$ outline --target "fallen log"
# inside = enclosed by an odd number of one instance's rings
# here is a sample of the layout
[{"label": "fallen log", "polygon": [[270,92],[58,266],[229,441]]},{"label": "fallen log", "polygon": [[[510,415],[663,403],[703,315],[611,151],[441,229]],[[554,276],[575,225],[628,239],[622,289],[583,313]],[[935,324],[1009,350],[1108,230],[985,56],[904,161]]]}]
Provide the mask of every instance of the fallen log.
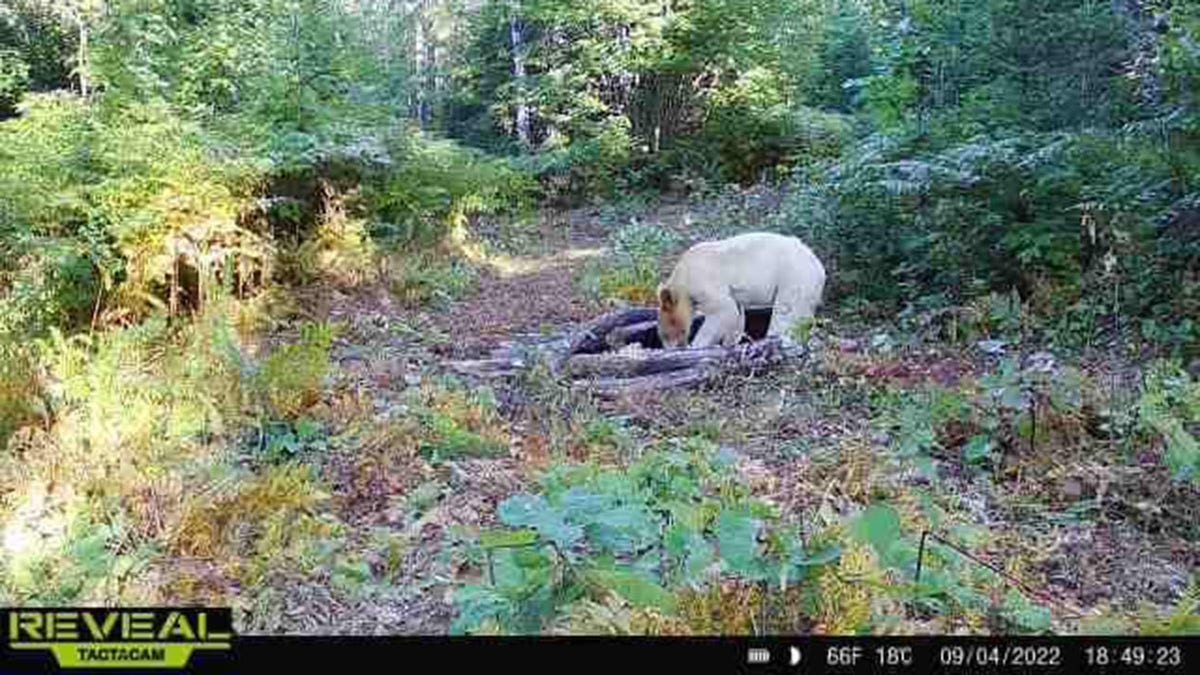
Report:
[{"label": "fallen log", "polygon": [[651,307],[635,307],[620,310],[603,316],[590,324],[579,333],[571,340],[567,354],[597,353],[606,351],[609,347],[606,337],[614,329],[634,324],[652,322],[658,322],[658,309]]},{"label": "fallen log", "polygon": [[611,398],[624,395],[658,391],[697,384],[714,376],[718,371],[710,366],[699,366],[693,368],[628,378],[612,377],[576,381],[571,386],[574,391],[585,391],[604,398]]},{"label": "fallen log", "polygon": [[736,372],[770,365],[783,359],[787,354],[779,338],[771,338],[760,342],[730,347],[715,347],[695,349],[637,351],[626,354],[576,355],[567,360],[567,372],[574,381],[571,387],[576,390],[584,390],[606,397],[693,385],[725,372]]},{"label": "fallen log", "polygon": [[[729,347],[662,349],[657,334],[658,309],[653,307],[632,307],[613,312],[601,317],[573,335],[540,341],[532,351],[546,356],[553,375],[570,381],[573,389],[591,391],[602,396],[666,389],[695,384],[727,370],[761,367],[798,355],[803,349],[785,348],[778,337],[764,338],[770,318],[770,309],[752,309],[747,312],[746,334],[760,340]],[[491,358],[448,363],[448,368],[456,373],[486,380],[514,377],[530,365],[532,344],[522,349],[510,344],[493,351]],[[704,319],[696,316],[692,329],[693,335]]]},{"label": "fallen log", "polygon": [[654,347],[658,343],[657,336],[658,321],[654,320],[626,325],[612,329],[606,336],[606,343],[610,351],[616,351],[630,344],[639,344],[645,347]]},{"label": "fallen log", "polygon": [[571,356],[565,363],[565,370],[572,377],[635,377],[711,365],[753,365],[757,363],[767,363],[783,353],[781,342],[777,337],[758,342],[739,346],[656,350],[636,350],[598,354],[579,354]]},{"label": "fallen log", "polygon": [[458,374],[484,379],[496,379],[515,376],[521,368],[525,365],[524,361],[518,358],[506,357],[502,358],[495,358],[448,362],[445,367]]}]

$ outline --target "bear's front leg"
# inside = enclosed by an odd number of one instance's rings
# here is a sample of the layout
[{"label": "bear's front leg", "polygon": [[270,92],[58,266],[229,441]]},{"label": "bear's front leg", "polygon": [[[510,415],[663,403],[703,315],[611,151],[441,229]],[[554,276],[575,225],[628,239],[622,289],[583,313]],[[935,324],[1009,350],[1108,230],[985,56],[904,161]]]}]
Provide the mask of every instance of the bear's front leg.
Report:
[{"label": "bear's front leg", "polygon": [[739,307],[732,296],[726,295],[711,303],[705,303],[704,311],[705,319],[690,346],[695,347],[709,347],[718,344],[728,346],[737,344],[743,330],[743,317]]}]

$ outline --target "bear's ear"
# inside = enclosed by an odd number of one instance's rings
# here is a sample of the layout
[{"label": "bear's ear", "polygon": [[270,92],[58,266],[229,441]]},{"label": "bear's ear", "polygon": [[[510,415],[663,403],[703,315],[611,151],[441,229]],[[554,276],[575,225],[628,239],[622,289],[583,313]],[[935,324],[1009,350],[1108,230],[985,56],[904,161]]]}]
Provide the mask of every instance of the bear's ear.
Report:
[{"label": "bear's ear", "polygon": [[660,286],[658,290],[659,299],[661,308],[665,310],[671,310],[675,305],[675,298],[671,289],[665,286]]}]

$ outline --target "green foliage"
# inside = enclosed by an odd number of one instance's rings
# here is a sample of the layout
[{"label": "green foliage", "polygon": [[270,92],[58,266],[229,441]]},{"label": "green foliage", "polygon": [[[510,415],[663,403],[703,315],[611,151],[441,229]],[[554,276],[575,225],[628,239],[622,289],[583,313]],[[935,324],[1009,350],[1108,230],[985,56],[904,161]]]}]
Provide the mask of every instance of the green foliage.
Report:
[{"label": "green foliage", "polygon": [[878,423],[895,430],[892,440],[892,449],[900,460],[912,463],[930,478],[934,477],[934,468],[931,460],[933,453],[945,450],[937,432],[948,423],[967,420],[971,412],[970,402],[961,392],[936,386],[929,386],[911,391],[886,396],[877,403]]},{"label": "green foliage", "polygon": [[999,362],[996,369],[981,375],[976,386],[963,386],[954,390],[932,385],[882,395],[875,401],[876,423],[893,432],[891,443],[895,455],[901,460],[910,461],[933,479],[932,457],[952,453],[966,465],[982,466],[995,465],[1002,451],[1018,442],[1035,447],[1049,438],[1056,419],[1071,418],[1081,412],[1084,382],[1079,372],[1071,367],[1047,368],[1036,360],[1022,367],[1016,357],[1006,357]]},{"label": "green foliage", "polygon": [[388,273],[389,286],[392,293],[409,305],[418,306],[433,302],[443,304],[462,298],[475,288],[478,273],[471,264],[461,259],[417,254],[407,254],[394,259]]},{"label": "green foliage", "polygon": [[327,450],[328,441],[325,431],[319,423],[310,418],[300,418],[293,424],[282,422],[269,423],[261,430],[259,447],[263,458],[267,462],[276,464],[294,459],[302,453],[318,453]]},{"label": "green foliage", "polygon": [[262,391],[271,414],[284,419],[294,418],[318,401],[330,369],[330,350],[334,333],[333,327],[322,323],[305,323],[300,330],[300,339],[297,343],[286,344],[274,349],[265,360],[257,374],[258,386]]},{"label": "green foliage", "polygon": [[456,387],[431,387],[417,393],[413,412],[420,425],[417,451],[432,462],[452,461],[460,459],[504,456],[509,450],[509,440],[503,420],[497,411],[495,401],[486,390],[468,392]]},{"label": "green foliage", "polygon": [[1200,482],[1200,441],[1192,430],[1200,423],[1200,382],[1195,382],[1185,370],[1167,363],[1157,363],[1146,372],[1143,390],[1137,403],[1139,425],[1143,431],[1161,440],[1164,446],[1163,460],[1174,479]]},{"label": "green foliage", "polygon": [[681,241],[678,234],[656,225],[641,224],[635,221],[620,228],[610,238],[613,253],[611,259],[595,262],[586,269],[583,281],[585,287],[592,295],[602,299],[619,299],[637,304],[656,304],[655,290],[659,282],[660,270],[660,261],[664,255],[677,248]]},{"label": "green foliage", "polygon": [[808,108],[798,108],[790,103],[786,94],[788,89],[780,74],[757,67],[742,74],[736,81],[714,93],[710,100],[702,141],[713,145],[724,179],[744,183],[751,183],[763,177],[764,169],[824,161],[838,157],[851,132],[850,126],[842,117]]},{"label": "green foliage", "polygon": [[[255,173],[240,161],[215,161],[209,153],[202,131],[163,105],[136,105],[124,110],[88,107],[83,101],[64,96],[33,96],[28,114],[0,126],[0,190],[11,197],[0,219],[0,246],[6,253],[0,274],[12,277],[13,294],[3,299],[28,335],[40,335],[53,324],[69,328],[94,315],[99,294],[107,307],[142,315],[151,307],[168,305],[172,289],[184,283],[179,274],[188,269],[213,291],[214,264],[205,260],[213,248],[229,257],[261,269],[265,249],[260,239],[240,226],[237,219],[248,202],[245,189]],[[197,285],[184,290],[194,307],[204,304]]]},{"label": "green foliage", "polygon": [[[489,2],[471,19],[454,97],[448,102],[447,129],[459,137],[490,149],[534,151],[529,162],[548,183],[564,180],[569,191],[604,194],[623,184],[660,183],[717,168],[722,176],[754,181],[765,170],[795,161],[803,154],[833,152],[844,129],[822,113],[801,108],[792,93],[796,84],[782,65],[804,50],[779,45],[795,39],[786,26],[815,3],[798,0],[762,0],[694,3],[670,6],[607,0],[598,3],[556,2]],[[527,138],[522,139],[518,118],[523,113],[529,117]],[[514,76],[514,60],[519,60],[525,76]]]},{"label": "green foliage", "polygon": [[425,247],[441,242],[457,228],[461,229],[469,216],[488,214],[508,214],[528,208],[535,185],[528,174],[504,159],[490,157],[476,150],[462,147],[450,141],[431,141],[409,134],[391,138],[391,154],[402,162],[389,170],[379,185],[368,185],[366,197],[378,222],[372,227],[375,236],[398,245]]},{"label": "green foliage", "polygon": [[0,448],[6,446],[9,437],[33,418],[37,405],[35,396],[41,393],[35,370],[37,363],[36,355],[33,350],[0,337]]},{"label": "green foliage", "polygon": [[915,573],[919,555],[921,559],[921,580],[919,585],[890,590],[924,610],[940,614],[999,615],[1007,624],[1009,630],[1019,633],[1041,633],[1050,628],[1050,614],[1048,609],[1033,602],[1017,589],[1008,588],[1000,600],[994,600],[996,589],[1008,585],[991,570],[965,555],[959,549],[984,544],[986,533],[977,528],[956,524],[950,527],[951,538],[963,542],[953,548],[932,537],[926,537],[923,554],[919,534],[904,532],[898,511],[886,504],[878,503],[869,507],[850,522],[851,537],[869,543],[883,566],[910,578]]},{"label": "green foliage", "polygon": [[80,513],[69,523],[58,546],[46,549],[21,551],[7,560],[4,569],[2,592],[8,601],[33,606],[60,606],[74,603],[113,600],[119,597],[119,587],[130,574],[144,569],[152,553],[148,548],[119,554],[117,543],[124,533],[121,523],[105,524],[89,514]]},{"label": "green foliage", "polygon": [[1170,612],[1165,616],[1154,616],[1145,611],[1138,618],[1136,630],[1140,635],[1161,636],[1193,636],[1200,635],[1200,581],[1193,579]]},{"label": "green foliage", "polygon": [[[52,3],[41,0],[9,0],[0,15],[0,57],[0,69],[6,72],[0,78],[8,85],[19,84],[18,94],[25,90],[42,91],[66,87],[69,83],[71,61],[77,50],[77,31],[67,24],[64,3]],[[9,112],[0,107],[0,119]],[[5,85],[0,85],[1,92]]]},{"label": "green foliage", "polygon": [[14,113],[16,104],[19,102],[29,85],[29,67],[16,51],[0,49],[0,119]]},{"label": "green foliage", "polygon": [[463,584],[454,593],[458,615],[451,630],[471,633],[493,618],[504,630],[524,633],[539,632],[551,618],[582,597],[600,598],[613,592],[635,607],[652,608],[669,614],[676,609],[675,590],[713,580],[714,574],[754,581],[795,584],[816,567],[837,560],[836,548],[809,553],[793,528],[788,527],[770,507],[751,498],[738,483],[731,464],[711,443],[694,439],[650,452],[624,471],[587,464],[553,466],[541,479],[542,494],[516,494],[498,505],[497,516],[507,529],[486,531],[464,545],[469,558],[486,570],[485,582]]},{"label": "green foliage", "polygon": [[[329,282],[328,271],[385,285],[411,304],[460,298],[474,286],[474,268],[434,246],[465,247],[474,218],[518,215],[539,196],[654,198],[658,191],[719,189],[720,182],[791,179],[775,218],[723,201],[706,224],[723,233],[758,227],[801,234],[831,271],[830,297],[901,321],[902,331],[936,325],[956,340],[1093,345],[1135,331],[1150,349],[1188,361],[1200,344],[1197,222],[1200,167],[1200,11],[1190,3],[1151,3],[1163,20],[1123,3],[1040,0],[861,2],[853,0],[716,0],[680,3],[556,0],[397,3],[300,0],[7,0],[0,12],[0,440],[19,451],[0,453],[8,541],[44,543],[5,560],[3,592],[16,603],[119,602],[156,546],[193,559],[221,560],[244,589],[321,564],[335,589],[353,597],[376,582],[367,560],[340,547],[335,525],[312,515],[324,493],[301,462],[327,448],[327,421],[306,417],[331,368],[329,326],[306,325],[297,343],[275,348],[256,371],[238,342],[256,292],[282,282]],[[514,496],[497,509],[501,525],[463,548],[488,581],[458,588],[456,630],[541,631],[556,617],[625,609],[686,615],[697,586],[736,609],[757,585],[822,579],[805,588],[848,610],[824,626],[857,631],[867,624],[871,592],[840,580],[870,567],[829,547],[810,552],[765,504],[749,498],[724,461],[703,442],[636,453],[629,430],[605,417],[586,426],[584,439],[600,458],[643,456],[629,471],[590,465],[555,466],[537,493]],[[974,389],[924,389],[876,401],[877,422],[891,434],[893,457],[932,472],[933,460],[996,468],[998,455],[1060,435],[1087,444],[1082,428],[1054,423],[1083,418],[1072,370],[1031,368],[1003,359]],[[433,461],[504,455],[511,436],[487,396],[441,390],[419,393],[396,444]],[[950,547],[933,542],[927,550],[921,588],[897,591],[929,611],[991,615],[1013,631],[1045,631],[1048,614]],[[1136,441],[1150,441],[1176,480],[1198,479],[1197,384],[1179,367],[1151,368],[1137,402]],[[587,278],[598,295],[651,304],[661,258],[681,244],[668,230],[633,223],[613,235],[614,258]],[[865,552],[908,579],[917,555],[907,515],[877,504],[850,525]],[[1173,616],[1143,631],[1194,632],[1195,599],[1188,595]],[[255,455],[254,469],[211,462],[231,445]],[[73,496],[44,509],[37,491],[44,483]],[[195,578],[165,592],[199,601]],[[968,549],[983,545],[978,531],[949,533]],[[415,490],[410,508],[425,511],[436,496]],[[388,543],[389,570],[402,559]],[[886,358],[892,340],[871,344]]]}]

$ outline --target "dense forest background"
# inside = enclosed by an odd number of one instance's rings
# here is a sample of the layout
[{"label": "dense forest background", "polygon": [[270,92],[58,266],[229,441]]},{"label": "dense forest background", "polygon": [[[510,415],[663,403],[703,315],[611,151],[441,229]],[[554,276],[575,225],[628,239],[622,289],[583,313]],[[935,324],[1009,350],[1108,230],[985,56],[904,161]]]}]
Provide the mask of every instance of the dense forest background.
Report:
[{"label": "dense forest background", "polygon": [[[235,603],[243,630],[668,632],[1070,631],[1083,614],[1113,631],[1196,631],[1200,553],[1200,5],[1182,0],[6,0],[0,5],[0,490],[5,604],[210,601]],[[827,354],[766,384],[668,397],[677,411],[615,411],[573,397],[544,372],[517,384],[520,395],[463,385],[437,374],[439,361],[477,334],[458,307],[499,307],[543,286],[489,286],[499,263],[524,256],[537,242],[570,242],[580,214],[605,248],[604,261],[571,271],[571,297],[584,296],[584,316],[608,304],[650,304],[665,261],[689,240],[756,227],[801,236],[826,262],[831,284],[812,348]],[[953,386],[928,384],[932,352],[962,356],[965,371]],[[1082,548],[1105,557],[1092,587],[1062,569]],[[739,416],[777,390],[779,412],[770,431]],[[801,476],[761,494],[744,471]],[[747,451],[752,469],[727,457],[730,446]],[[577,300],[544,298],[548,312]],[[926,551],[922,531],[943,533]],[[1002,574],[979,560],[1008,560]]]}]

